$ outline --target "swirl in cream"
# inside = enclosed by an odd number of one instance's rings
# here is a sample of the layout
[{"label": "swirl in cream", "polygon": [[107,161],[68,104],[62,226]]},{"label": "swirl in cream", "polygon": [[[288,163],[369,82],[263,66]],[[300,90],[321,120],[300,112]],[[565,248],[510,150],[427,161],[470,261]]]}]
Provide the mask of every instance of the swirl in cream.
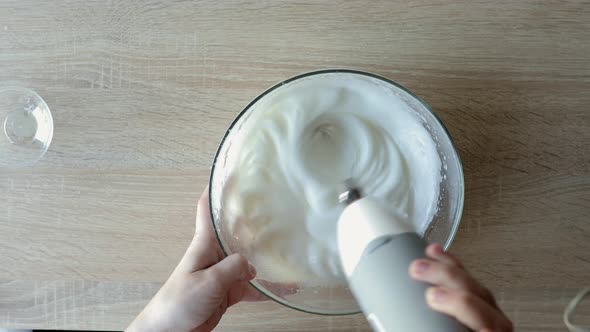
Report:
[{"label": "swirl in cream", "polygon": [[320,283],[332,283],[342,280],[339,262],[336,237],[336,223],[343,208],[337,200],[346,179],[352,179],[364,193],[387,201],[392,214],[403,221],[413,224],[419,233],[424,233],[437,208],[440,162],[435,143],[409,105],[404,100],[405,92],[369,76],[346,73],[329,73],[299,79],[274,90],[256,102],[227,137],[230,141],[220,158],[225,176],[221,198],[221,215],[240,248],[269,280],[298,281],[313,279]]}]

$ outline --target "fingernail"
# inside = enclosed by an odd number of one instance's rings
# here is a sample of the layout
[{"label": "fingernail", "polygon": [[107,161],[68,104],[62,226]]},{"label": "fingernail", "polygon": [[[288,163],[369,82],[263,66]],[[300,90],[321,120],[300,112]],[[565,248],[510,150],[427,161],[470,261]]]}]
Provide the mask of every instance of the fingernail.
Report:
[{"label": "fingernail", "polygon": [[428,302],[435,303],[443,303],[446,297],[446,291],[440,288],[436,287],[432,287],[427,290],[426,298],[427,297]]},{"label": "fingernail", "polygon": [[249,270],[250,274],[252,277],[256,276],[257,272],[254,266],[250,264],[249,265]]},{"label": "fingernail", "polygon": [[430,264],[426,261],[420,260],[415,264],[415,268],[414,270],[417,274],[421,274],[425,272],[430,266]]},{"label": "fingernail", "polygon": [[438,244],[435,244],[434,249],[435,249],[434,251],[435,255],[440,256],[444,255],[445,253],[445,252],[442,246]]}]

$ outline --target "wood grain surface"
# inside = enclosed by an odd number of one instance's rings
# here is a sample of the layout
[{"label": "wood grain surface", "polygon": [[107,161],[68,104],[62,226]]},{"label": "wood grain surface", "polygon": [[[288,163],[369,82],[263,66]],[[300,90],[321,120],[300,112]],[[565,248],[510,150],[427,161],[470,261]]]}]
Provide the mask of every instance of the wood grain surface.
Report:
[{"label": "wood grain surface", "polygon": [[[463,159],[466,184],[465,215],[451,251],[461,257],[472,272],[493,290],[518,331],[564,331],[560,313],[578,289],[590,283],[590,3],[586,1],[242,1],[155,1],[151,0],[67,1],[3,0],[0,4],[0,86],[15,85],[33,88],[44,98],[54,114],[55,138],[44,159],[33,167],[15,170],[0,169],[0,328],[123,329],[148,301],[176,265],[193,232],[196,199],[206,184],[215,149],[231,120],[249,101],[272,84],[304,71],[336,67],[366,70],[391,78],[410,88],[429,103],[448,128]],[[327,317],[304,314],[271,302],[237,305],[224,316],[218,331],[368,331],[363,316]]]}]

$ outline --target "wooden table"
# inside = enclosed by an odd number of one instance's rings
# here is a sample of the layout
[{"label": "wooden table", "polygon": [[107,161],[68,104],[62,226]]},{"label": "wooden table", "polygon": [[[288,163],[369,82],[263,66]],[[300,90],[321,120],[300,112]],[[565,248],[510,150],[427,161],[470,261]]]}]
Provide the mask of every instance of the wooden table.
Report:
[{"label": "wooden table", "polygon": [[[466,190],[464,218],[452,249],[479,278],[492,289],[519,331],[564,331],[560,312],[579,288],[590,283],[590,86],[590,3],[586,1],[310,1],[59,1],[5,0],[0,3],[0,85],[29,86],[45,98],[55,117],[54,141],[44,159],[32,168],[0,171],[0,328],[123,329],[169,275],[191,238],[197,198],[205,186],[215,149],[231,119],[253,98],[269,86],[292,75],[316,69],[342,67],[370,71],[394,79],[422,96],[442,119],[453,136],[464,163]],[[272,303],[241,304],[229,310],[218,331],[368,331],[363,316],[327,317],[304,314]]]}]

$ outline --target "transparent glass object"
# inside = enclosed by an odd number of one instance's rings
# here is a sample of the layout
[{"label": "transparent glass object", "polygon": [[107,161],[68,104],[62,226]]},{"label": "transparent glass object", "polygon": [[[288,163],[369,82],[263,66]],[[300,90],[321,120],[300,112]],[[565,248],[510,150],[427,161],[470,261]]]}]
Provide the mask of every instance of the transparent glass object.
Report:
[{"label": "transparent glass object", "polygon": [[[249,118],[249,111],[255,111],[255,106],[275,91],[285,87],[298,80],[314,75],[331,75],[336,79],[343,75],[342,79],[355,75],[363,75],[364,79],[376,80],[387,85],[391,90],[411,107],[436,144],[438,154],[441,161],[441,181],[439,191],[438,210],[424,235],[427,241],[439,243],[448,249],[454,237],[460,222],[464,199],[464,182],[461,162],[450,136],[441,121],[426,103],[406,88],[397,83],[377,75],[365,72],[337,69],[339,70],[326,70],[307,73],[288,79],[268,89],[250,103],[236,118],[226,132],[217,151],[212,168],[210,182],[210,203],[212,219],[220,245],[227,255],[237,252],[247,255],[243,248],[248,247],[248,243],[241,243],[242,239],[234,237],[223,218],[222,194],[227,176],[225,158],[232,148],[232,139]],[[287,284],[258,277],[251,282],[253,286],[272,299],[286,306],[305,312],[327,315],[341,315],[359,313],[360,309],[346,285],[323,286],[309,285],[304,281],[296,284]],[[264,272],[254,263],[258,270],[258,276],[265,276]]]},{"label": "transparent glass object", "polygon": [[29,89],[18,87],[5,87],[0,89],[0,166],[4,167],[13,168],[32,165],[42,157],[49,147],[53,136],[53,120],[49,108],[43,99],[36,93]]}]

